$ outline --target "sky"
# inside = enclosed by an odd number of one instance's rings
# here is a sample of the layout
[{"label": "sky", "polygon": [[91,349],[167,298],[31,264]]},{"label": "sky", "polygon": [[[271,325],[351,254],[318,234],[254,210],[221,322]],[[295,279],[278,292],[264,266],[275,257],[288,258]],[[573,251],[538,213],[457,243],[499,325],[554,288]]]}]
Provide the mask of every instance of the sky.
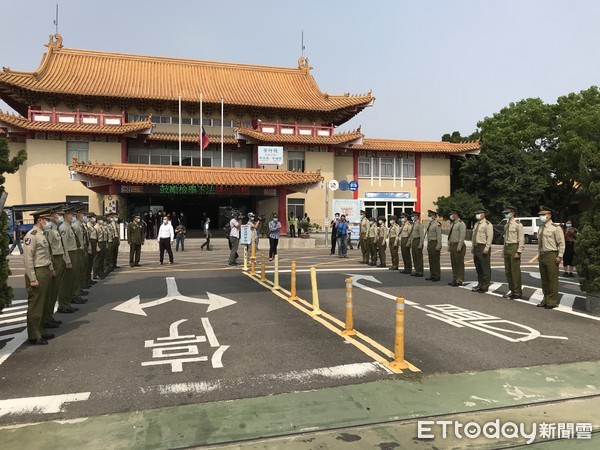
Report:
[{"label": "sky", "polygon": [[[334,94],[371,92],[376,98],[374,106],[366,109],[339,129],[345,131],[359,127],[370,138],[440,140],[442,135],[456,130],[465,135],[476,130],[478,121],[523,98],[538,97],[547,102],[554,102],[559,96],[583,90],[600,83],[600,26],[600,0],[382,0],[378,1],[334,0],[227,0],[119,1],[59,0],[59,32],[63,37],[65,47],[93,50],[287,67],[296,67],[304,34],[305,56],[309,56],[312,74],[323,92]],[[33,71],[39,66],[49,35],[54,33],[56,0],[0,0],[0,65],[16,70]],[[10,109],[0,101],[0,109]]]}]

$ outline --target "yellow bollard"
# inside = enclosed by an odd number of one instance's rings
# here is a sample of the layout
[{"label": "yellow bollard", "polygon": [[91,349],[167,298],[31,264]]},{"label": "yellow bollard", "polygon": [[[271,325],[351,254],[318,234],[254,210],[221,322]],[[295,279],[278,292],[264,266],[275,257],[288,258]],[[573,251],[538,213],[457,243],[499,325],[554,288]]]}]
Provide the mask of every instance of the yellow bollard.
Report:
[{"label": "yellow bollard", "polygon": [[278,255],[277,253],[274,257],[274,281],[273,285],[272,290],[276,290],[280,288],[279,283],[279,268],[278,259]]},{"label": "yellow bollard", "polygon": [[250,271],[251,275],[256,275],[256,250],[255,245],[254,232],[252,233],[251,250],[251,269]]},{"label": "yellow bollard", "polygon": [[266,280],[266,273],[265,254],[264,252],[265,251],[261,252],[261,281],[265,282]]},{"label": "yellow bollard", "polygon": [[395,350],[394,354],[395,356],[394,360],[389,366],[399,369],[406,369],[409,367],[404,358],[404,298],[400,297],[396,297],[396,318],[395,341]]},{"label": "yellow bollard", "polygon": [[247,261],[248,263],[248,257],[247,246],[244,246],[243,263],[243,271],[247,271],[248,270],[248,266]]},{"label": "yellow bollard", "polygon": [[291,266],[291,284],[289,301],[295,301],[300,299],[297,295],[296,290],[296,261],[292,261]]},{"label": "yellow bollard", "polygon": [[313,315],[320,315],[321,313],[319,301],[318,289],[317,284],[316,269],[315,267],[311,267],[310,271],[312,291],[313,309]]},{"label": "yellow bollard", "polygon": [[352,279],[347,277],[346,282],[346,313],[345,330],[341,333],[348,336],[357,334],[353,327],[353,314],[352,291]]}]

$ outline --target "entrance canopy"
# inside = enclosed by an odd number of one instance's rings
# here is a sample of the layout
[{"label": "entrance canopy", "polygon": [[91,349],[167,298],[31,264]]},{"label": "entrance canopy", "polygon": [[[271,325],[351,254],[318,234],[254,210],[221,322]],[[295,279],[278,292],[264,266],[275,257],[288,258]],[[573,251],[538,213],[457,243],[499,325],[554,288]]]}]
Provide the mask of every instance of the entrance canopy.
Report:
[{"label": "entrance canopy", "polygon": [[320,171],[312,172],[301,172],[278,170],[270,170],[255,168],[231,168],[159,165],[83,163],[76,161],[69,167],[71,179],[75,181],[80,181],[90,188],[111,184],[115,182],[128,185],[153,185],[166,186],[170,185],[185,186],[204,186],[282,188],[300,192],[320,186],[323,180]]}]

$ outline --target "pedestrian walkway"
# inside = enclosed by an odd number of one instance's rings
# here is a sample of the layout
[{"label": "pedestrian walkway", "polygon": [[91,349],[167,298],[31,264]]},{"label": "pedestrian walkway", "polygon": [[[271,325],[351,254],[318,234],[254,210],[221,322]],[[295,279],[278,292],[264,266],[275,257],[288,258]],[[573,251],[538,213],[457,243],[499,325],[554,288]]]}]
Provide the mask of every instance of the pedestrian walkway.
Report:
[{"label": "pedestrian walkway", "polygon": [[[457,421],[463,425],[475,421],[484,424],[498,419],[500,426],[507,423],[524,424],[526,433],[531,434],[533,421],[537,424],[535,442],[546,441],[540,448],[598,447],[600,419],[600,361],[568,364],[422,377],[414,375],[383,381],[264,397],[191,405],[34,424],[0,427],[0,449],[26,448],[31,449],[47,448],[48,442],[60,442],[61,449],[95,449],[126,448],[130,449],[177,448],[230,443],[225,448],[272,449],[279,448],[302,449],[354,448],[358,449],[431,448],[496,448],[508,445],[525,445],[527,437],[469,438],[454,436],[454,424],[447,438],[441,438],[441,426],[427,424],[419,438],[417,420],[439,421],[444,420]],[[571,440],[560,439],[559,424],[570,425],[573,431]],[[542,430],[548,430],[551,425],[554,438],[545,439]]]}]

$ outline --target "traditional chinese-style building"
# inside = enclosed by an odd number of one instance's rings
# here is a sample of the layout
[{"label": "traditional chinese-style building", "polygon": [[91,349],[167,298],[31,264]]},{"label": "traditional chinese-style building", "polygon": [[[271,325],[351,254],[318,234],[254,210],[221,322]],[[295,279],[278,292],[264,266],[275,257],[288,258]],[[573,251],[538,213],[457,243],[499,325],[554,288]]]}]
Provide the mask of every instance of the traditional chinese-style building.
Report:
[{"label": "traditional chinese-style building", "polygon": [[[124,220],[134,211],[144,211],[150,208],[187,212],[189,228],[199,228],[203,211],[222,222],[231,208],[267,215],[276,212],[284,223],[291,211],[301,217],[306,211],[313,221],[322,225],[326,219],[326,191],[329,180],[339,181],[341,189],[329,192],[328,216],[333,214],[332,200],[355,199],[365,208],[375,208],[384,215],[432,207],[438,196],[450,194],[450,157],[478,152],[479,144],[367,139],[360,129],[339,133],[336,128],[375,103],[372,93],[332,95],[321,92],[314,79],[307,58],[300,58],[297,68],[282,68],[123,54],[64,48],[61,35],[51,36],[40,66],[35,72],[18,72],[5,67],[0,74],[0,97],[19,114],[0,113],[0,138],[8,137],[11,154],[25,148],[29,158],[16,174],[5,177],[10,205],[59,201],[83,201],[96,211],[117,210]],[[200,149],[201,122],[210,140],[206,148]]]}]

